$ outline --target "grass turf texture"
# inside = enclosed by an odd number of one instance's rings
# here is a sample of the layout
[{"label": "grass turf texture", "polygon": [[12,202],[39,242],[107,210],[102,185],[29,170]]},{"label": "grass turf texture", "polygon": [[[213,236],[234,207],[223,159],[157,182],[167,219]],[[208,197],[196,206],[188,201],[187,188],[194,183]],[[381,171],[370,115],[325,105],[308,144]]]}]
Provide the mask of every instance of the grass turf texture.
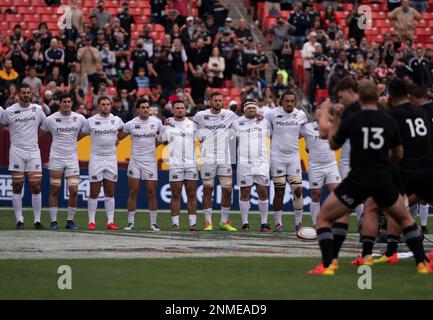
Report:
[{"label": "grass turf texture", "polygon": [[[123,260],[119,259],[27,260],[0,260],[0,299],[433,299],[433,275],[417,275],[413,259],[401,261],[396,266],[382,265],[373,267],[372,290],[360,290],[357,285],[359,277],[355,267],[350,266],[350,258],[340,258],[341,268],[334,277],[309,276],[305,273],[319,262],[319,258],[252,257],[212,258],[134,259]],[[64,264],[72,267],[72,290],[58,290],[57,285],[58,277],[57,268]],[[11,209],[3,210],[0,216],[0,230],[11,230],[15,229],[15,218]],[[149,229],[149,218],[147,213],[139,212],[136,217],[137,231]],[[158,223],[162,230],[171,230],[171,221],[168,213],[163,211],[158,218]],[[76,221],[81,230],[87,227],[87,216],[85,211],[81,210],[76,214]],[[283,216],[286,231],[293,232],[294,218],[291,214]],[[104,230],[106,221],[105,213],[97,212],[97,229]],[[31,210],[25,210],[26,229],[33,230],[33,216]],[[116,215],[116,221],[121,228],[127,224],[127,214],[119,211]],[[66,216],[65,211],[59,211],[59,232],[68,232],[64,227]],[[260,227],[259,214],[251,214],[250,225],[255,230]],[[188,219],[186,214],[181,214],[181,229],[188,230]],[[240,214],[234,214],[230,217],[237,228],[241,226]],[[44,209],[41,221],[49,228],[49,213]],[[356,232],[356,218],[352,217],[350,232]],[[219,222],[219,214],[214,214],[214,228]],[[305,225],[311,225],[310,216],[304,216]],[[198,214],[198,225],[203,226],[203,216]],[[430,217],[429,229],[433,231],[433,223]],[[273,216],[269,220],[273,226]]]},{"label": "grass turf texture", "polygon": [[[7,299],[230,299],[433,299],[433,276],[416,274],[413,260],[403,261],[395,266],[373,266],[371,290],[360,290],[357,286],[359,276],[349,259],[341,259],[342,267],[334,277],[310,276],[305,273],[317,262],[316,258],[179,258],[172,259],[92,260],[20,260],[0,261],[0,273],[2,277],[0,284],[0,299]],[[63,263],[72,267],[72,290],[58,290],[57,285],[57,267]]]}]

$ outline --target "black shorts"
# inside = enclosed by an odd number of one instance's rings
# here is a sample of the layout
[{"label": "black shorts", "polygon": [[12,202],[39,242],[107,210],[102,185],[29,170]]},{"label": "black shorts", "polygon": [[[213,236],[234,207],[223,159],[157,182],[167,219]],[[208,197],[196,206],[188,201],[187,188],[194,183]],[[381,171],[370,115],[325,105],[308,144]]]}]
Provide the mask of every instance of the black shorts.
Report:
[{"label": "black shorts", "polygon": [[347,177],[335,190],[335,193],[338,199],[349,208],[353,209],[360,204],[364,202],[367,198],[372,197],[380,208],[387,208],[393,205],[397,200],[399,196],[399,191],[393,181],[393,177],[391,172],[379,172],[375,174],[364,174],[360,172],[355,172],[351,171]]},{"label": "black shorts", "polygon": [[406,190],[406,194],[409,196],[413,194],[417,195],[420,199],[425,201],[431,203],[433,202],[433,168],[429,167],[424,168],[419,168],[416,173],[410,174],[403,174],[402,179]]},{"label": "black shorts", "polygon": [[399,166],[392,166],[392,173],[393,181],[399,192],[402,195],[406,194],[406,191],[401,177],[400,168]]}]

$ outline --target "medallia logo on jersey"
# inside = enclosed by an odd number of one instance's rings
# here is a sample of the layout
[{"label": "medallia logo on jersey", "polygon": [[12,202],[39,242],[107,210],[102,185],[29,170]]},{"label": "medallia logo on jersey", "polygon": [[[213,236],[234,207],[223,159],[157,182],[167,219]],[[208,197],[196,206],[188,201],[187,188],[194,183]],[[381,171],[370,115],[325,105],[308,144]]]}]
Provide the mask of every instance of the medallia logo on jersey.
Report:
[{"label": "medallia logo on jersey", "polygon": [[56,118],[56,122],[59,122],[60,124],[61,120],[60,118]]},{"label": "medallia logo on jersey", "polygon": [[297,123],[299,122],[291,120],[293,121],[277,121],[276,124],[278,126],[295,126],[299,124]]}]

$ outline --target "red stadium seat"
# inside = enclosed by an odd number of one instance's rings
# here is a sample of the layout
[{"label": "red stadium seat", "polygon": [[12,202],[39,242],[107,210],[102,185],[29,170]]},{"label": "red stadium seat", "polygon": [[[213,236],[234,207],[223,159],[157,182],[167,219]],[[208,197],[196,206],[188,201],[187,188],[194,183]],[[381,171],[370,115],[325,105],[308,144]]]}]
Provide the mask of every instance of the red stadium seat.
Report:
[{"label": "red stadium seat", "polygon": [[39,26],[39,23],[41,22],[36,22],[37,21],[33,22],[28,22],[27,25],[28,29],[32,31],[37,30]]},{"label": "red stadium seat", "polygon": [[31,15],[23,15],[23,20],[29,22],[38,22],[38,25],[41,21],[41,17],[37,14],[33,14]]},{"label": "red stadium seat", "polygon": [[424,28],[428,27],[427,20],[422,19],[418,22],[417,27],[418,28],[422,27]]},{"label": "red stadium seat", "polygon": [[417,36],[421,35],[422,36],[427,35],[431,35],[431,30],[428,28],[416,28],[415,31]]},{"label": "red stadium seat", "polygon": [[197,17],[198,15],[199,17],[199,13],[197,8],[192,8],[191,11],[191,16]]},{"label": "red stadium seat", "polygon": [[236,96],[240,96],[242,93],[242,88],[231,88],[230,91],[231,96],[236,97]]},{"label": "red stadium seat", "polygon": [[31,7],[32,6],[46,7],[46,3],[42,0],[30,0]]},{"label": "red stadium seat", "polygon": [[387,14],[386,14],[383,12],[373,12],[371,13],[371,17],[373,21],[373,24],[376,19],[387,19]]},{"label": "red stadium seat", "polygon": [[117,88],[115,87],[108,87],[107,90],[107,94],[111,96],[117,96]]},{"label": "red stadium seat", "polygon": [[224,83],[223,84],[225,88],[231,89],[233,86],[233,85],[231,80],[224,80]]},{"label": "red stadium seat", "polygon": [[58,11],[55,11],[53,7],[49,7],[43,6],[45,7],[36,7],[36,13],[41,14],[50,15],[55,13]]},{"label": "red stadium seat", "polygon": [[391,23],[389,19],[376,19],[378,20],[373,19],[372,20],[374,27],[391,27]]},{"label": "red stadium seat", "polygon": [[142,96],[150,94],[150,89],[148,88],[141,88],[137,90],[137,97],[142,97]]},{"label": "red stadium seat", "polygon": [[30,6],[21,6],[23,7],[18,7],[17,10],[19,14],[31,14],[35,13],[35,8]]},{"label": "red stadium seat", "polygon": [[231,93],[230,89],[226,88],[221,88],[221,92],[223,95],[224,96],[229,96]]},{"label": "red stadium seat", "polygon": [[9,15],[9,14],[5,16],[5,21],[15,23],[21,22],[23,19],[22,15],[17,14],[15,15]]},{"label": "red stadium seat", "polygon": [[378,34],[378,28],[374,27],[373,28],[369,28],[365,29],[365,35],[374,35]]}]

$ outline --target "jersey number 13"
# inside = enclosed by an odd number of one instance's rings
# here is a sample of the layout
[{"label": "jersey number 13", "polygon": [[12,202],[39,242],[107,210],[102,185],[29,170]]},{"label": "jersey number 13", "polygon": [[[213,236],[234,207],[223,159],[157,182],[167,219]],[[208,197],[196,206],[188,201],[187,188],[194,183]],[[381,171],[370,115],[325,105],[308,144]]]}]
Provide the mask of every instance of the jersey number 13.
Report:
[{"label": "jersey number 13", "polygon": [[[368,149],[370,148],[376,150],[381,149],[384,144],[384,140],[383,133],[384,129],[379,127],[374,127],[370,128],[368,127],[364,127],[362,128],[363,134],[363,149]],[[371,139],[370,137],[371,134]]]}]

